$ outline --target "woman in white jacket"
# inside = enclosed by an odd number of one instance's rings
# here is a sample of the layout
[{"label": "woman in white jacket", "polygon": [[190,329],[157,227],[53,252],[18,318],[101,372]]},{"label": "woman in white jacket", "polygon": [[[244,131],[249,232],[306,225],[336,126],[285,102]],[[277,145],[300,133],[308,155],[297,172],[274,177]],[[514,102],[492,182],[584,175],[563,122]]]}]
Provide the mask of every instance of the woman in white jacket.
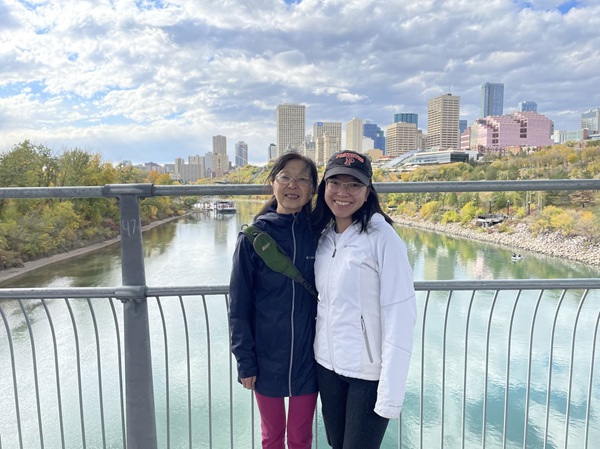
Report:
[{"label": "woman in white jacket", "polygon": [[335,154],[328,161],[323,179],[319,185],[317,201],[312,217],[315,231],[320,234],[315,263],[316,286],[319,292],[316,333],[314,346],[323,417],[328,440],[333,449],[376,449],[380,447],[390,418],[398,418],[401,412],[413,343],[413,331],[416,318],[416,305],[412,274],[405,245],[392,226],[392,221],[381,209],[377,195],[372,183],[372,169],[368,156],[352,151],[343,151]]}]

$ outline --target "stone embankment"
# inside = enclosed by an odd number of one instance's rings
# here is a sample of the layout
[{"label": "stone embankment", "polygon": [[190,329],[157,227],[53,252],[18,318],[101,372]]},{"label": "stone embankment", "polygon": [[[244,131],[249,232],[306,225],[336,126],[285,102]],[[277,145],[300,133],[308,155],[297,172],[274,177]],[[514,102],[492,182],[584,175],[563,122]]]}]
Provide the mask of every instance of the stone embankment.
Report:
[{"label": "stone embankment", "polygon": [[487,229],[466,227],[456,223],[441,224],[419,219],[412,219],[401,216],[393,216],[394,221],[401,225],[416,227],[463,238],[471,239],[504,246],[514,250],[520,249],[539,253],[547,255],[576,261],[595,266],[600,266],[600,243],[581,236],[566,237],[559,233],[548,233],[536,235],[530,232],[526,223],[516,223],[509,232],[499,232],[492,228]]}]

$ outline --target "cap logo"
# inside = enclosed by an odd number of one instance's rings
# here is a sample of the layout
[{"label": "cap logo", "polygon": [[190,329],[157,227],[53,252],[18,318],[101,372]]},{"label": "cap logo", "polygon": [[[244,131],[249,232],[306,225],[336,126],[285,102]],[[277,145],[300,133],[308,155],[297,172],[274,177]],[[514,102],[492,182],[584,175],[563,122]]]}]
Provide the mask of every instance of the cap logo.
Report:
[{"label": "cap logo", "polygon": [[355,161],[355,159],[362,163],[364,163],[364,158],[358,155],[353,153],[345,152],[346,153],[341,153],[337,155],[337,159],[341,158],[345,158],[344,166],[345,165],[352,165]]}]

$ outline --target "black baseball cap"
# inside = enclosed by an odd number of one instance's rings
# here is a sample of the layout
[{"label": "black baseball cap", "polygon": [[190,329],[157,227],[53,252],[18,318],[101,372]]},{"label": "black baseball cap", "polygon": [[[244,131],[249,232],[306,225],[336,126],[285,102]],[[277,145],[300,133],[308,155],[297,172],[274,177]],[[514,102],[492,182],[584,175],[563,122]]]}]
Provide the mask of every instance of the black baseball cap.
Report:
[{"label": "black baseball cap", "polygon": [[332,155],[327,163],[324,175],[324,179],[337,175],[343,174],[350,175],[356,178],[364,184],[368,186],[371,184],[372,172],[371,162],[366,155],[350,150],[338,152]]}]

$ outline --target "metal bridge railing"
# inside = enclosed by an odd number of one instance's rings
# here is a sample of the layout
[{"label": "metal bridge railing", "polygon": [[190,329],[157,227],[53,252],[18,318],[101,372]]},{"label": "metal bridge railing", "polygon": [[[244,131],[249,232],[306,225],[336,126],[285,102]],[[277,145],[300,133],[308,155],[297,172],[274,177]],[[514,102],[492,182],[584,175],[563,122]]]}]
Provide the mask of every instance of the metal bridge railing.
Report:
[{"label": "metal bridge railing", "polygon": [[[7,369],[0,378],[0,447],[120,447],[152,449],[163,447],[214,447],[248,447],[236,439],[252,435],[257,425],[251,397],[237,398],[246,393],[235,387],[225,320],[226,287],[154,288],[146,285],[138,199],[151,196],[250,195],[268,192],[264,186],[223,185],[203,186],[160,186],[138,184],[94,187],[36,188],[0,188],[0,198],[118,198],[121,214],[122,285],[111,289],[0,289],[0,330],[0,354]],[[600,279],[539,280],[523,281],[441,281],[415,284],[419,293],[420,327],[401,424],[388,432],[397,447],[463,447],[467,445],[500,447],[568,447],[572,442],[582,448],[598,440],[598,385],[596,347],[599,311]],[[422,192],[600,190],[600,180],[562,180],[556,181],[376,183],[379,193]],[[317,425],[316,445],[325,446],[321,426]],[[229,391],[229,400],[222,404],[222,391]],[[239,400],[251,405],[241,408]],[[205,334],[198,334],[202,322]],[[220,373],[224,362],[228,369]]]},{"label": "metal bridge railing", "polygon": [[[596,351],[600,313],[600,280],[567,280],[545,281],[471,281],[416,282],[419,315],[406,400],[401,421],[387,431],[385,447],[405,448],[464,447],[474,443],[481,447],[553,447],[593,447],[598,435],[600,399]],[[2,402],[0,425],[1,447],[14,448],[128,447],[126,432],[126,392],[124,372],[125,313],[116,298],[124,293],[117,288],[3,290],[0,305],[3,331],[0,346],[5,361],[0,383]],[[258,419],[251,393],[237,387],[235,366],[230,354],[226,316],[227,286],[203,287],[149,288],[147,293],[157,445],[172,448],[200,447],[217,448],[260,448]],[[327,447],[320,414],[315,421],[315,447]]]}]

